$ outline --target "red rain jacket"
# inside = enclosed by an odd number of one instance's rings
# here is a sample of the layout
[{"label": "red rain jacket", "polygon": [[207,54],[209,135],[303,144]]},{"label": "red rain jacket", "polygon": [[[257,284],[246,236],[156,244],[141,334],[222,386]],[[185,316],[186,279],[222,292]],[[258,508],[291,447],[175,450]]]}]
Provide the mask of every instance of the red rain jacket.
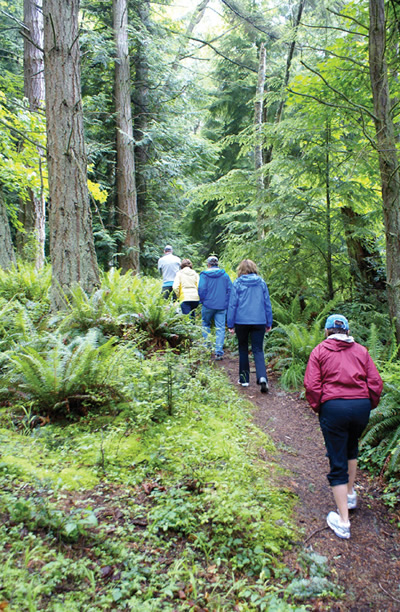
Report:
[{"label": "red rain jacket", "polygon": [[378,405],[383,386],[382,380],[373,361],[365,347],[353,341],[340,340],[329,337],[314,348],[310,355],[304,378],[304,385],[306,389],[306,397],[312,409],[318,413],[323,402],[333,399],[360,399],[369,398],[371,402],[371,407],[374,408]]}]

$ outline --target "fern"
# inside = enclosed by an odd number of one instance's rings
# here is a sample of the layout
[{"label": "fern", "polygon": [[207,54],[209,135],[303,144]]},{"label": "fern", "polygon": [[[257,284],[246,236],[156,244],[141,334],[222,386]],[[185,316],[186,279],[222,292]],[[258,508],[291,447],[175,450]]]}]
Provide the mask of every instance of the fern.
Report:
[{"label": "fern", "polygon": [[121,401],[125,399],[125,382],[117,374],[116,362],[123,360],[124,354],[132,350],[132,345],[116,346],[114,337],[103,343],[97,330],[91,330],[84,336],[65,345],[62,337],[56,334],[51,336],[51,343],[42,352],[28,345],[18,352],[13,352],[8,355],[8,363],[5,376],[0,385],[0,394],[4,397],[25,402],[31,402],[36,410],[50,415],[56,413],[81,412],[90,407],[106,404],[110,405],[114,400]]},{"label": "fern", "polygon": [[[399,450],[400,440],[400,388],[394,384],[386,383],[385,388],[385,393],[379,406],[372,412],[368,426],[364,434],[361,444],[361,450],[370,447],[375,448],[376,452],[372,458],[373,462],[381,468],[387,465],[387,469],[389,474],[400,471],[400,454]],[[387,457],[391,458],[387,464]]]},{"label": "fern", "polygon": [[27,301],[40,302],[48,301],[48,297],[51,281],[51,266],[46,266],[38,272],[32,264],[17,263],[19,264],[13,267],[9,270],[0,269],[0,296],[10,300],[17,297],[21,302],[26,303]]},{"label": "fern", "polygon": [[379,362],[382,355],[383,350],[383,346],[379,339],[378,329],[375,323],[372,323],[370,327],[370,331],[367,343],[368,350],[372,358],[375,363]]}]

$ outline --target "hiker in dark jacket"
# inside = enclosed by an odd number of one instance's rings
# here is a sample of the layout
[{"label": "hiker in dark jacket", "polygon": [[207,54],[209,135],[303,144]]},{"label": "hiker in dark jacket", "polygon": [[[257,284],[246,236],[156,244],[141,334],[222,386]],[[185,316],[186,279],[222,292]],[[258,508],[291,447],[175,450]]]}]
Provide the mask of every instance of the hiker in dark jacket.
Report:
[{"label": "hiker in dark jacket", "polygon": [[249,378],[250,372],[249,363],[248,344],[250,335],[256,370],[257,383],[263,393],[268,392],[268,383],[263,346],[265,332],[269,332],[272,326],[272,312],[268,288],[265,282],[258,274],[256,265],[252,260],[244,259],[238,267],[238,278],[234,281],[230,297],[227,316],[227,323],[230,333],[236,332],[239,346],[239,384],[245,387],[249,386]]},{"label": "hiker in dark jacket", "polygon": [[359,439],[368,422],[371,410],[378,405],[383,385],[382,380],[373,361],[366,348],[354,341],[353,337],[349,335],[349,325],[347,319],[341,315],[335,314],[328,317],[325,326],[325,340],[315,347],[310,355],[304,378],[307,399],[312,409],[319,414],[320,425],[324,438],[330,464],[329,480],[338,511],[328,513],[327,524],[339,538],[349,539],[350,535],[349,509],[355,509],[357,505],[357,497],[354,487],[356,473]]},{"label": "hiker in dark jacket", "polygon": [[232,282],[225,270],[219,268],[218,258],[214,255],[207,258],[207,270],[201,272],[199,280],[198,289],[199,297],[202,304],[202,319],[203,337],[207,339],[211,331],[211,323],[214,319],[216,333],[215,360],[222,360],[224,352],[223,348],[225,336],[226,316],[226,310],[228,305]]}]

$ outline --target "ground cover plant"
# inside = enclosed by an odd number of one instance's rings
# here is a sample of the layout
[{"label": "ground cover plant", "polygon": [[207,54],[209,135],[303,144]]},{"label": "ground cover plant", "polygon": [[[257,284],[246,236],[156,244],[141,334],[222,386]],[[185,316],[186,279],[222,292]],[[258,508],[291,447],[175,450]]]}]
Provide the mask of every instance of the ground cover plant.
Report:
[{"label": "ground cover plant", "polygon": [[[132,294],[132,277],[108,276],[96,297],[86,298],[78,290],[64,319],[48,314],[45,321],[33,322],[21,301],[8,321],[12,341],[5,340],[1,357],[2,369],[0,432],[0,476],[2,491],[0,499],[0,563],[4,569],[0,581],[1,603],[9,610],[189,610],[194,609],[225,610],[304,609],[292,603],[296,595],[284,596],[283,586],[292,579],[280,561],[282,551],[291,545],[293,496],[274,482],[280,467],[274,463],[274,445],[251,422],[248,404],[238,397],[222,373],[216,371],[200,339],[198,326],[178,319],[175,306],[155,297],[154,281],[149,281],[148,304],[143,296],[127,297],[122,286],[129,281]],[[109,315],[116,319],[129,302],[131,314],[139,309],[132,306],[135,300],[146,314],[147,325],[138,329],[135,316],[122,335],[110,336],[110,329],[103,326],[106,301]],[[159,323],[164,317],[178,335],[181,328],[185,341],[157,350]],[[102,301],[101,317],[93,316]],[[118,286],[122,296],[118,305]]]},{"label": "ground cover plant", "polygon": [[[1,433],[2,451],[0,467],[3,491],[0,510],[2,518],[1,555],[5,569],[2,579],[2,595],[11,610],[58,609],[85,610],[130,609],[159,610],[188,609],[194,605],[228,609],[238,600],[250,609],[260,609],[250,603],[253,596],[266,605],[273,592],[268,593],[268,579],[281,571],[278,559],[281,550],[289,545],[291,533],[290,514],[292,498],[272,485],[269,474],[273,460],[273,444],[250,425],[246,407],[215,371],[211,382],[204,379],[211,374],[209,367],[200,369],[183,392],[181,386],[171,416],[165,415],[164,422],[138,426],[135,414],[127,409],[111,419],[91,414],[75,424],[62,427],[52,424],[31,430],[13,427],[4,411]],[[260,444],[271,457],[271,464],[257,465],[257,454]],[[221,403],[219,393],[222,388],[225,398]]]}]

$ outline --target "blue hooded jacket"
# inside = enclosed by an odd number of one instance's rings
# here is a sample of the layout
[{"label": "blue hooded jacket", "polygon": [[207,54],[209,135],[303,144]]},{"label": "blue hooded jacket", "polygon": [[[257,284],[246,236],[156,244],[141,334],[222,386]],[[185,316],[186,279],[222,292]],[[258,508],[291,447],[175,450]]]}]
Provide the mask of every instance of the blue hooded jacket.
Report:
[{"label": "blue hooded jacket", "polygon": [[229,297],[232,285],[232,281],[228,275],[224,270],[217,267],[211,267],[206,270],[201,272],[198,287],[198,291],[201,303],[207,308],[218,310],[226,310],[229,301]]},{"label": "blue hooded jacket", "polygon": [[234,328],[235,324],[245,324],[264,325],[267,327],[272,327],[272,311],[268,288],[264,280],[256,274],[247,274],[241,276],[234,281],[230,297],[227,315],[227,322],[228,328]]}]

